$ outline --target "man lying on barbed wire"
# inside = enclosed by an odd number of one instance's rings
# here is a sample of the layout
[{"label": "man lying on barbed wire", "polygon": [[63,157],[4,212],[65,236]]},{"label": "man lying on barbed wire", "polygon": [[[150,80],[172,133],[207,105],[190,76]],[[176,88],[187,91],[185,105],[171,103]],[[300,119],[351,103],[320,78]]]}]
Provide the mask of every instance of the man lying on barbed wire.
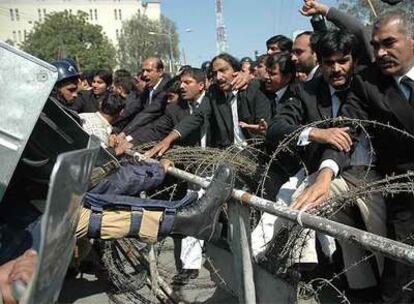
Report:
[{"label": "man lying on barbed wire", "polygon": [[178,201],[167,201],[152,199],[146,199],[138,198],[141,192],[153,189],[160,185],[163,181],[168,167],[173,163],[164,159],[161,163],[142,163],[138,164],[130,162],[120,167],[118,171],[102,180],[88,192],[85,197],[80,219],[76,233],[77,239],[86,236],[90,238],[115,239],[126,237],[134,237],[149,243],[154,243],[163,238],[170,235],[178,235],[191,236],[207,241],[215,238],[218,231],[216,227],[221,207],[229,198],[232,191],[234,179],[234,172],[231,167],[220,164],[217,168],[210,184],[204,192],[189,191],[185,197]]}]

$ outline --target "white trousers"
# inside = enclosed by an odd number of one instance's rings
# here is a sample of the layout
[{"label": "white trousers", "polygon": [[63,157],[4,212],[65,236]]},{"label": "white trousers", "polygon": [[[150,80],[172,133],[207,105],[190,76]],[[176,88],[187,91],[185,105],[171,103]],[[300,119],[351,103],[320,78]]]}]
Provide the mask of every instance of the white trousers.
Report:
[{"label": "white trousers", "polygon": [[181,242],[181,248],[180,259],[182,263],[182,269],[201,269],[202,263],[202,249],[204,242],[203,240],[199,240],[195,238],[191,237],[184,237]]},{"label": "white trousers", "polygon": [[[362,261],[367,254],[365,251],[356,246],[346,242],[338,241],[342,248],[346,276],[350,287],[356,289],[371,287],[377,284],[371,265],[368,261]],[[257,259],[266,252],[269,243],[278,232],[284,227],[294,226],[293,223],[272,215],[264,213],[258,225],[252,233],[252,246],[253,256]],[[385,203],[381,195],[377,195],[374,199],[370,200],[356,199],[356,205],[360,212],[361,216],[368,231],[382,236],[386,236],[385,211]],[[276,203],[285,206],[289,206],[303,191],[307,186],[315,180],[317,173],[313,174],[308,177],[304,178],[304,172],[301,171],[282,186],[277,196]],[[306,236],[306,240],[302,245],[300,250],[292,250],[292,259],[288,262],[291,266],[295,263],[317,263],[318,261],[315,244],[316,242],[314,230],[304,229],[302,233]],[[318,233],[317,236],[321,244],[323,252],[328,256],[331,256],[335,249],[335,244],[334,239],[325,235]],[[334,196],[349,191],[349,187],[343,178],[339,177],[331,182],[330,196]],[[352,226],[355,223],[353,218],[344,212],[340,211],[330,219]],[[377,254],[376,257],[380,275],[383,269],[383,257]],[[358,263],[358,266],[351,266]]]}]

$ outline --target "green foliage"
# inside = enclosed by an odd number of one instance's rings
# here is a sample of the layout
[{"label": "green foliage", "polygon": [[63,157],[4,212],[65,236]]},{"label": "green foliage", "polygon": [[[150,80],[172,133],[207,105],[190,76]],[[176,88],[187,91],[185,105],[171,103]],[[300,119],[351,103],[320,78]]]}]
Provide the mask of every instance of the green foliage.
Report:
[{"label": "green foliage", "polygon": [[[372,10],[368,0],[338,0],[339,8],[346,11],[355,16],[366,24],[371,25],[376,18]],[[411,12],[412,16],[414,13],[414,1],[410,0],[406,0],[396,5],[392,6],[379,0],[370,0],[377,15],[380,15],[385,12],[389,10],[402,9],[402,10]]]},{"label": "green foliage", "polygon": [[[178,45],[179,41],[178,34],[176,30],[176,25],[171,20],[162,15],[159,22],[149,20],[145,15],[137,14],[134,17],[124,22],[119,40],[118,58],[120,67],[133,71],[140,70],[142,63],[147,57],[154,56],[158,56],[162,58],[165,64],[167,69],[170,58],[170,37],[171,35],[173,63],[177,63],[180,55]],[[152,32],[157,34],[150,34]]]},{"label": "green foliage", "polygon": [[49,14],[42,23],[36,23],[33,30],[29,34],[26,40],[21,46],[23,50],[46,61],[50,62],[60,58],[71,57],[77,60],[82,70],[106,68],[111,69],[115,67],[116,62],[115,58],[116,52],[114,47],[102,32],[102,26],[90,24],[87,20],[87,14],[80,11],[75,15],[69,14],[67,11]]}]

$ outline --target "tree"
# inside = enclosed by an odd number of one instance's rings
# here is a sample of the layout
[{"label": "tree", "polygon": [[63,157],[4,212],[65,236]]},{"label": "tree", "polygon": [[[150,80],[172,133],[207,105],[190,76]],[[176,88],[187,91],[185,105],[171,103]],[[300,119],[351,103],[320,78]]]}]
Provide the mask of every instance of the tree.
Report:
[{"label": "tree", "polygon": [[41,59],[49,62],[66,57],[74,58],[78,63],[81,70],[99,69],[103,68],[107,69],[111,69],[115,67],[116,63],[115,57],[116,51],[114,47],[103,33],[101,26],[90,24],[87,20],[87,14],[80,11],[74,16],[66,11],[49,14],[42,23],[36,23],[33,29],[29,34],[27,38],[21,46],[23,50]]},{"label": "tree", "polygon": [[170,61],[170,50],[172,54],[172,65],[175,67],[180,55],[178,46],[179,40],[175,23],[166,17],[161,15],[160,21],[151,21],[145,15],[138,14],[123,23],[120,37],[118,41],[119,48],[118,51],[118,58],[120,67],[133,71],[138,71],[141,67],[142,63],[147,57],[154,56],[158,56],[163,59],[167,66]]},{"label": "tree", "polygon": [[[344,10],[355,16],[361,20],[367,25],[371,25],[376,18],[373,12],[368,0],[338,0],[339,4],[339,8]],[[399,9],[410,12],[412,17],[414,14],[414,2],[410,0],[405,0],[400,3],[396,5],[390,5],[385,3],[380,0],[370,0],[375,11],[379,15],[380,15],[388,10]]]}]

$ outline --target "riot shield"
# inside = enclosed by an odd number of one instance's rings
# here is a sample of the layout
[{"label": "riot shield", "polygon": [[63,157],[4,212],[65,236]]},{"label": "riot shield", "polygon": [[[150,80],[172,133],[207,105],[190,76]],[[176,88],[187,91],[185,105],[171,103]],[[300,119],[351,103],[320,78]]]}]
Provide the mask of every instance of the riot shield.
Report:
[{"label": "riot shield", "polygon": [[12,176],[43,107],[54,85],[57,78],[57,73],[56,68],[38,59],[12,47],[0,40],[0,110],[1,115],[0,136],[0,201],[1,201]]},{"label": "riot shield", "polygon": [[87,189],[89,178],[98,154],[100,143],[97,137],[92,136],[89,148],[65,153],[59,155],[54,166],[50,180],[45,212],[42,216],[41,231],[41,239],[37,269],[29,286],[26,293],[19,303],[36,304],[49,304],[57,301],[64,279],[66,272],[72,257],[75,244],[75,233],[80,213],[82,198]]}]

